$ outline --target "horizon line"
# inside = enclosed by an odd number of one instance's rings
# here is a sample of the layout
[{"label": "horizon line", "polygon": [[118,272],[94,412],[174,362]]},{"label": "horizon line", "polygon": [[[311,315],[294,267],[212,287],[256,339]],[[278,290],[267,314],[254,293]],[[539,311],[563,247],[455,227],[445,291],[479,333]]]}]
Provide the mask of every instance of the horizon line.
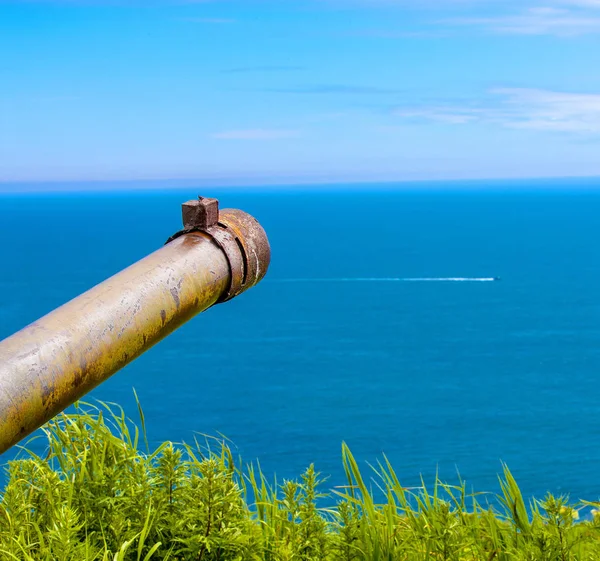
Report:
[{"label": "horizon line", "polygon": [[500,183],[507,184],[524,181],[532,182],[593,181],[600,181],[600,174],[594,175],[519,176],[491,177],[468,177],[393,179],[318,179],[309,180],[305,179],[292,180],[283,178],[279,181],[273,179],[242,181],[212,180],[205,178],[166,178],[90,179],[6,180],[0,179],[0,195],[19,194],[96,192],[109,192],[173,190],[191,188],[262,190],[271,190],[279,188],[305,188],[309,190],[319,187],[348,187],[359,188],[363,186],[399,186],[456,184],[460,183],[467,187],[472,184],[491,183]]}]

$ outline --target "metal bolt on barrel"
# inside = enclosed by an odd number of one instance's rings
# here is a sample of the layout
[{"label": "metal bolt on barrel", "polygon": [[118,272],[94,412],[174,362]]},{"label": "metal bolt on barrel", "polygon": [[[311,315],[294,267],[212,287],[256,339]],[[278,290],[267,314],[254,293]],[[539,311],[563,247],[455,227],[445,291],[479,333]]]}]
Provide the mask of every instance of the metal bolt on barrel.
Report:
[{"label": "metal bolt on barrel", "polygon": [[265,276],[270,260],[270,248],[266,234],[258,222],[244,211],[229,209],[219,211],[217,199],[201,198],[183,204],[183,229],[170,238],[163,247],[9,337],[0,342],[0,454],[9,448],[111,376],[191,318],[217,303],[231,299],[257,284]]}]

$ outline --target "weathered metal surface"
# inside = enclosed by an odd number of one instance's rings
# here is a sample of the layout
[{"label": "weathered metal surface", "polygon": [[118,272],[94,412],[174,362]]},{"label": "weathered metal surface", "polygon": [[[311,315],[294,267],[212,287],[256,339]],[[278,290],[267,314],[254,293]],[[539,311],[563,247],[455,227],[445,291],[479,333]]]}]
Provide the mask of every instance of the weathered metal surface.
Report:
[{"label": "weathered metal surface", "polygon": [[[47,315],[0,343],[0,454],[95,387],[196,314],[255,285],[265,274],[270,258],[267,236],[255,219],[240,211],[222,211],[219,216],[221,226],[185,233],[152,254]],[[233,258],[223,248],[212,228],[230,235],[238,253]]]},{"label": "weathered metal surface", "polygon": [[187,202],[182,205],[182,215],[184,230],[190,230],[194,229],[205,230],[217,224],[219,217],[218,199],[199,197],[199,200],[192,200]]},{"label": "weathered metal surface", "polygon": [[[239,289],[234,291],[230,290],[227,299],[230,299],[258,283],[265,276],[270,260],[270,248],[266,234],[258,222],[251,215],[236,209],[225,209],[220,212],[218,226],[225,229],[234,236],[236,245],[240,248],[244,267],[244,272]],[[208,229],[211,234],[212,229]]]},{"label": "weathered metal surface", "polygon": [[199,197],[199,200],[188,201],[182,205],[182,214],[184,229],[176,233],[167,240],[167,244],[181,236],[193,232],[200,231],[208,233],[226,254],[230,265],[231,281],[228,289],[220,301],[227,301],[260,281],[265,275],[270,259],[270,247],[265,233],[258,221],[245,212],[233,209],[218,210],[218,200]]}]

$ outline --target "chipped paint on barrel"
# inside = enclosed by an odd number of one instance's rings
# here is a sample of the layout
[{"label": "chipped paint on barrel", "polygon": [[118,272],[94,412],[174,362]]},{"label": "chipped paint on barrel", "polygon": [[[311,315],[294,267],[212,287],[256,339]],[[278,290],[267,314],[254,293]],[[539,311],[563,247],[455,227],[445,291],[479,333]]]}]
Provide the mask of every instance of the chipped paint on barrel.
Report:
[{"label": "chipped paint on barrel", "polygon": [[181,237],[35,322],[0,343],[0,452],[4,451],[88,392],[196,314],[215,304],[227,292],[230,281],[229,263],[223,252],[207,233],[195,232]]}]

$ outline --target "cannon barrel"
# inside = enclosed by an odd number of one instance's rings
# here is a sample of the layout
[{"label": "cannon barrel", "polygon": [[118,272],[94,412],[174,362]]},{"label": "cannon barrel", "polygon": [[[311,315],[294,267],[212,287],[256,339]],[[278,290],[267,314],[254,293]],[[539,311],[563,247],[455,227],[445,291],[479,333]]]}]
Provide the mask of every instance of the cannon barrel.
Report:
[{"label": "cannon barrel", "polygon": [[270,248],[265,232],[256,220],[242,211],[228,209],[219,211],[217,200],[200,198],[183,204],[184,229],[176,234],[160,249],[0,342],[0,454],[6,450],[91,390],[195,315],[218,303],[232,298],[258,283],[266,273],[270,259]]}]

